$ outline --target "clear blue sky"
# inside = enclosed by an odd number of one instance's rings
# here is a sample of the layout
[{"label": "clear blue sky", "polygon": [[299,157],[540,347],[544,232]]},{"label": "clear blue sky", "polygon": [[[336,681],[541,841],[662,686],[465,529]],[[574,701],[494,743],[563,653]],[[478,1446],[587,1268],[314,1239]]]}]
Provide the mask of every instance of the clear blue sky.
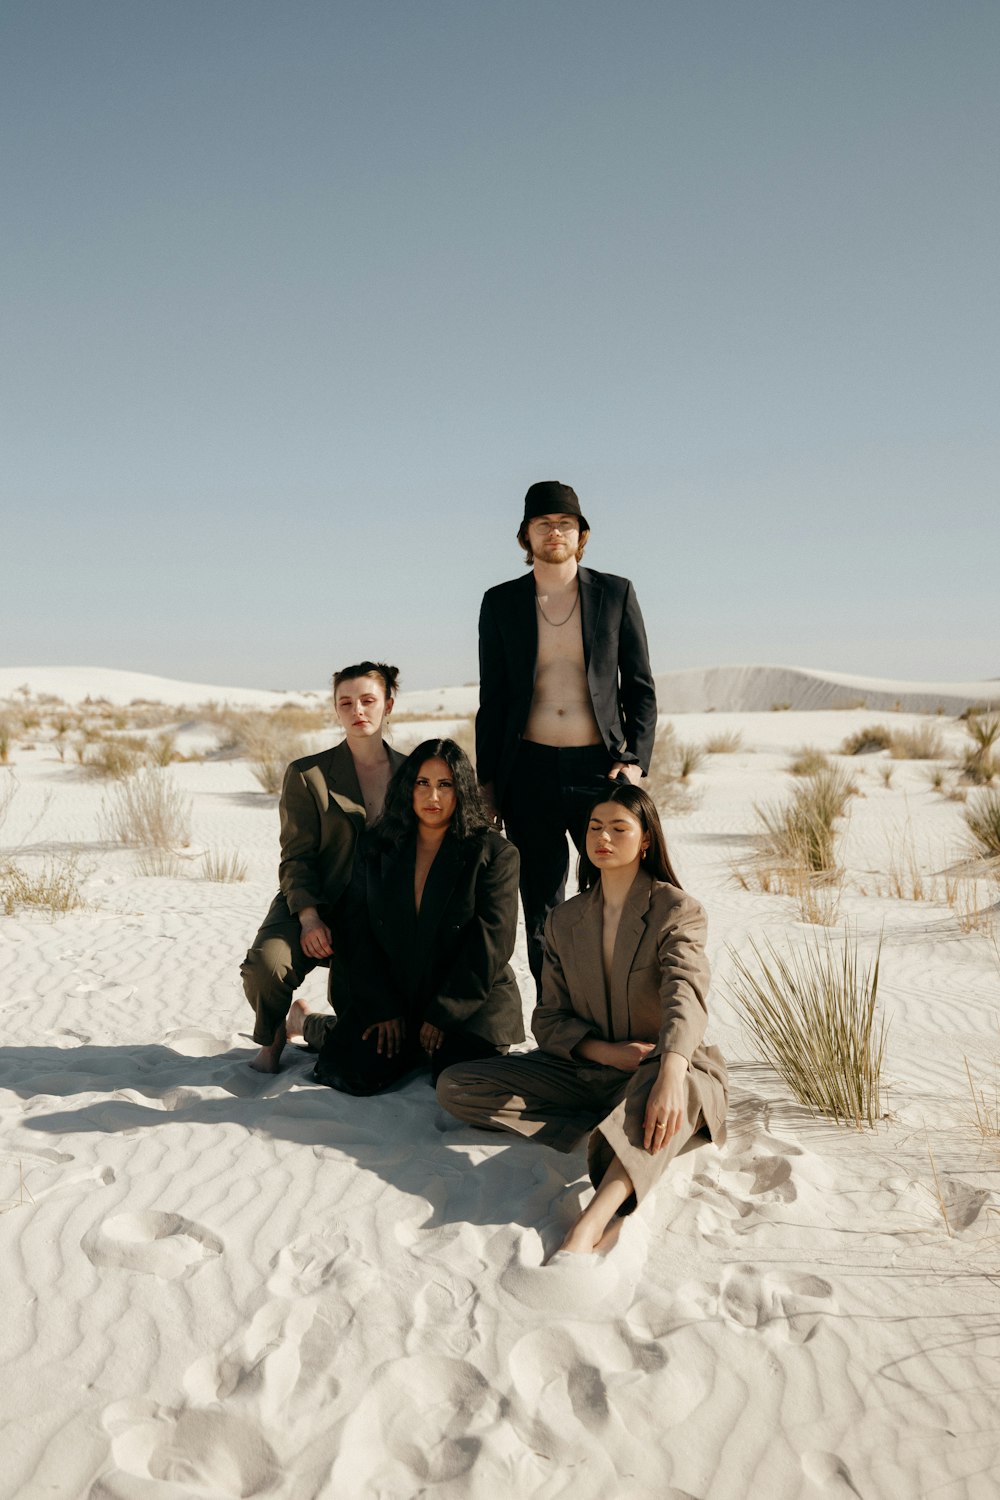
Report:
[{"label": "clear blue sky", "polygon": [[587,562],[635,581],[658,670],[738,662],[780,662],[891,676],[963,679],[1000,674],[998,614],[1000,7],[994,0],[759,0],[326,0],[4,0],[0,10],[0,332],[0,664],[98,664],[234,685],[314,686],[357,655],[388,655],[412,688],[475,679],[477,607],[484,587],[522,570],[514,538],[526,485],[542,477],[573,483],[594,529]]}]

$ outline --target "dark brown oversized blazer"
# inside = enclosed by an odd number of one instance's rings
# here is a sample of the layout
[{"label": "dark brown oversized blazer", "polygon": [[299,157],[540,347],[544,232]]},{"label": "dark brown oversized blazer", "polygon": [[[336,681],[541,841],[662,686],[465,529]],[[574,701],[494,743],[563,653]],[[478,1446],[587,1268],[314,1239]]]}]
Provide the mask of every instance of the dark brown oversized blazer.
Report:
[{"label": "dark brown oversized blazer", "polygon": [[[319,907],[326,915],[346,890],[350,880],[356,841],[365,827],[364,801],[351,753],[346,742],[291,762],[286,770],[279,802],[281,855],[279,867],[280,889],[265,922],[293,915],[308,907]],[[393,775],[404,762],[405,757],[386,745]]]},{"label": "dark brown oversized blazer", "polygon": [[[583,648],[590,699],[602,739],[612,759],[648,770],[656,726],[656,699],[643,620],[633,586],[628,579],[581,566],[578,571]],[[479,620],[480,704],[476,722],[477,775],[482,784],[492,784],[497,806],[502,808],[504,793],[530,709],[534,688],[538,641],[534,575],[532,571],[488,590],[483,598]]]},{"label": "dark brown oversized blazer", "polygon": [[485,829],[462,842],[447,834],[429,872],[417,915],[414,897],[415,847],[412,841],[400,848],[357,858],[350,896],[338,912],[335,935],[346,948],[351,1010],[366,1025],[403,1015],[412,1023],[429,1022],[446,1032],[469,1032],[499,1046],[524,1040],[521,997],[509,961],[515,944],[518,903],[519,852],[493,830]]},{"label": "dark brown oversized blazer", "polygon": [[605,985],[602,947],[603,917],[601,883],[555,908],[547,920],[541,999],[533,1015],[532,1029],[540,1048],[568,1060],[582,1039],[655,1042],[657,1057],[671,1050],[687,1058],[706,1124],[715,1142],[724,1140],[727,1102],[727,1070],[717,1047],[703,1045],[708,1016],[707,1006],[710,972],[705,950],[707,921],[703,907],[693,897],[669,884],[656,882],[640,868],[626,898],[614,947],[610,987]]}]

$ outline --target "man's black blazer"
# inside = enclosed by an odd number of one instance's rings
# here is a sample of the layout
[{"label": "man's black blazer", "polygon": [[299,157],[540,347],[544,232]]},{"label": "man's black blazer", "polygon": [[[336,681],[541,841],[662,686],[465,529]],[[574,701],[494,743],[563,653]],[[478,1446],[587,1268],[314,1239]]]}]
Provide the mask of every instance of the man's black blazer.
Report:
[{"label": "man's black blazer", "polygon": [[[628,579],[582,567],[578,568],[584,658],[592,706],[603,740],[613,760],[636,765],[648,772],[656,726],[656,700],[643,621],[633,586]],[[534,572],[489,589],[483,597],[479,625],[480,671],[480,705],[476,723],[477,774],[481,783],[493,785],[495,804],[502,809],[504,792],[530,710],[534,686],[538,639]]]}]

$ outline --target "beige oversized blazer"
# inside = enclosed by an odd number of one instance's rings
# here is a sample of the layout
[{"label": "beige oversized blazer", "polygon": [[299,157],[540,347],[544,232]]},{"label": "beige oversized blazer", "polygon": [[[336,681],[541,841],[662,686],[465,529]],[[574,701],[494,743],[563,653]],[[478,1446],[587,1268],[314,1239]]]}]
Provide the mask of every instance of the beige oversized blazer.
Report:
[{"label": "beige oversized blazer", "polygon": [[[344,892],[350,879],[356,841],[365,826],[365,803],[347,742],[293,761],[286,770],[279,803],[281,857],[279,866],[280,900],[282,895],[292,916],[309,907],[332,907]],[[393,775],[407,758],[386,745]]]},{"label": "beige oversized blazer", "polygon": [[542,994],[531,1023],[534,1035],[541,1049],[567,1059],[585,1037],[613,1041],[637,1040],[656,1043],[656,1057],[670,1050],[687,1058],[706,1124],[714,1141],[724,1140],[728,1090],[726,1066],[717,1047],[704,1045],[710,972],[705,950],[707,919],[703,908],[694,898],[672,885],[656,882],[640,868],[626,898],[614,947],[610,987],[605,984],[602,948],[603,906],[601,882],[552,910],[546,925]]}]

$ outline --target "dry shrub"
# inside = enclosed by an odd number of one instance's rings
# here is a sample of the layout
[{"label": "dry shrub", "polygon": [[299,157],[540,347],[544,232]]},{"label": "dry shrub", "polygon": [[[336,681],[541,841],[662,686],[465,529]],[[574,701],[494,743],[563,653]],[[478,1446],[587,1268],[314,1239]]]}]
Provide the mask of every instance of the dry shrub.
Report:
[{"label": "dry shrub", "polygon": [[984,1142],[1000,1140],[1000,1081],[997,1060],[993,1059],[992,1070],[992,1082],[985,1086],[974,1080],[969,1060],[966,1056],[964,1062],[974,1112],[975,1124]]},{"label": "dry shrub", "polygon": [[815,746],[803,746],[794,752],[793,758],[788,767],[790,774],[798,776],[812,776],[829,768],[830,763],[826,754]]},{"label": "dry shrub", "polygon": [[883,784],[887,789],[891,787],[894,773],[894,767],[890,764],[885,764],[880,767],[879,772]]},{"label": "dry shrub", "polygon": [[209,849],[203,856],[203,877],[208,880],[223,883],[240,883],[247,879],[247,864],[234,850],[227,853]]},{"label": "dry shrub", "polygon": [[938,791],[943,791],[946,785],[946,772],[941,766],[933,765],[927,768],[927,781],[931,788]]},{"label": "dry shrub", "polygon": [[912,730],[900,730],[893,735],[890,750],[894,759],[927,760],[937,760],[943,758],[946,753],[944,742],[939,729],[934,724],[927,724]]},{"label": "dry shrub", "polygon": [[134,865],[135,873],[144,878],[180,878],[184,873],[182,863],[176,854],[169,850],[153,848],[143,850],[138,856]]},{"label": "dry shrub", "polygon": [[866,754],[891,748],[894,736],[892,731],[885,725],[878,724],[867,726],[846,737],[842,744],[842,754],[849,755]]},{"label": "dry shrub", "polygon": [[698,769],[704,759],[705,753],[701,746],[688,742],[676,742],[675,762],[679,781],[686,781],[693,772]]},{"label": "dry shrub", "polygon": [[1000,861],[1000,792],[989,790],[978,794],[973,804],[965,806],[964,818],[971,834],[975,852],[988,859]]},{"label": "dry shrub", "polygon": [[134,775],[143,763],[145,746],[142,741],[138,742],[123,737],[98,741],[90,746],[83,762],[91,774],[99,778],[120,781]]},{"label": "dry shrub", "polygon": [[174,734],[164,731],[147,741],[146,750],[147,763],[153,766],[166,767],[177,758]]},{"label": "dry shrub", "polygon": [[707,754],[724,754],[738,752],[742,747],[742,734],[737,730],[720,732],[708,738],[705,743],[704,749]]},{"label": "dry shrub", "polygon": [[0,717],[0,765],[5,765],[9,763],[11,736],[11,727],[10,720],[5,715]]},{"label": "dry shrub", "polygon": [[651,797],[661,812],[669,812],[676,815],[689,810],[692,804],[689,788],[682,783],[681,768],[683,758],[682,747],[678,744],[673,726],[669,724],[658,727],[648,772],[641,784]]},{"label": "dry shrub", "polygon": [[[800,781],[787,805],[757,806],[756,811],[764,829],[761,845],[748,871],[754,882],[763,892],[775,891],[795,897],[804,921],[829,925],[836,918],[844,872],[837,867],[835,823],[842,815],[854,789],[845,773],[838,768],[828,768]],[[745,872],[736,872],[745,886],[749,884]]]},{"label": "dry shrub", "polygon": [[975,713],[965,721],[965,728],[973,743],[966,750],[963,761],[963,776],[967,781],[980,785],[989,784],[997,774],[998,763],[992,752],[1000,736],[1000,714]]},{"label": "dry shrub", "polygon": [[786,701],[781,702],[773,702],[771,706],[771,711],[776,712],[787,711],[791,709],[791,703]]},{"label": "dry shrub", "polygon": [[730,948],[737,975],[729,986],[759,1056],[777,1071],[800,1103],[843,1124],[873,1126],[881,1115],[880,1084],[884,1057],[886,1022],[876,1013],[881,939],[872,962],[864,969],[859,961],[857,939],[846,932],[841,939],[819,934],[785,956],[766,939],[760,947],[750,941],[756,965],[749,964]]},{"label": "dry shrub", "polygon": [[0,861],[0,906],[8,916],[19,909],[41,910],[52,917],[85,907],[81,886],[86,873],[81,871],[79,854],[47,857],[41,868],[33,873],[11,860]]},{"label": "dry shrub", "polygon": [[102,806],[100,822],[104,835],[112,841],[126,846],[159,849],[174,849],[187,846],[190,841],[190,803],[162,770],[147,767],[117,787]]}]

